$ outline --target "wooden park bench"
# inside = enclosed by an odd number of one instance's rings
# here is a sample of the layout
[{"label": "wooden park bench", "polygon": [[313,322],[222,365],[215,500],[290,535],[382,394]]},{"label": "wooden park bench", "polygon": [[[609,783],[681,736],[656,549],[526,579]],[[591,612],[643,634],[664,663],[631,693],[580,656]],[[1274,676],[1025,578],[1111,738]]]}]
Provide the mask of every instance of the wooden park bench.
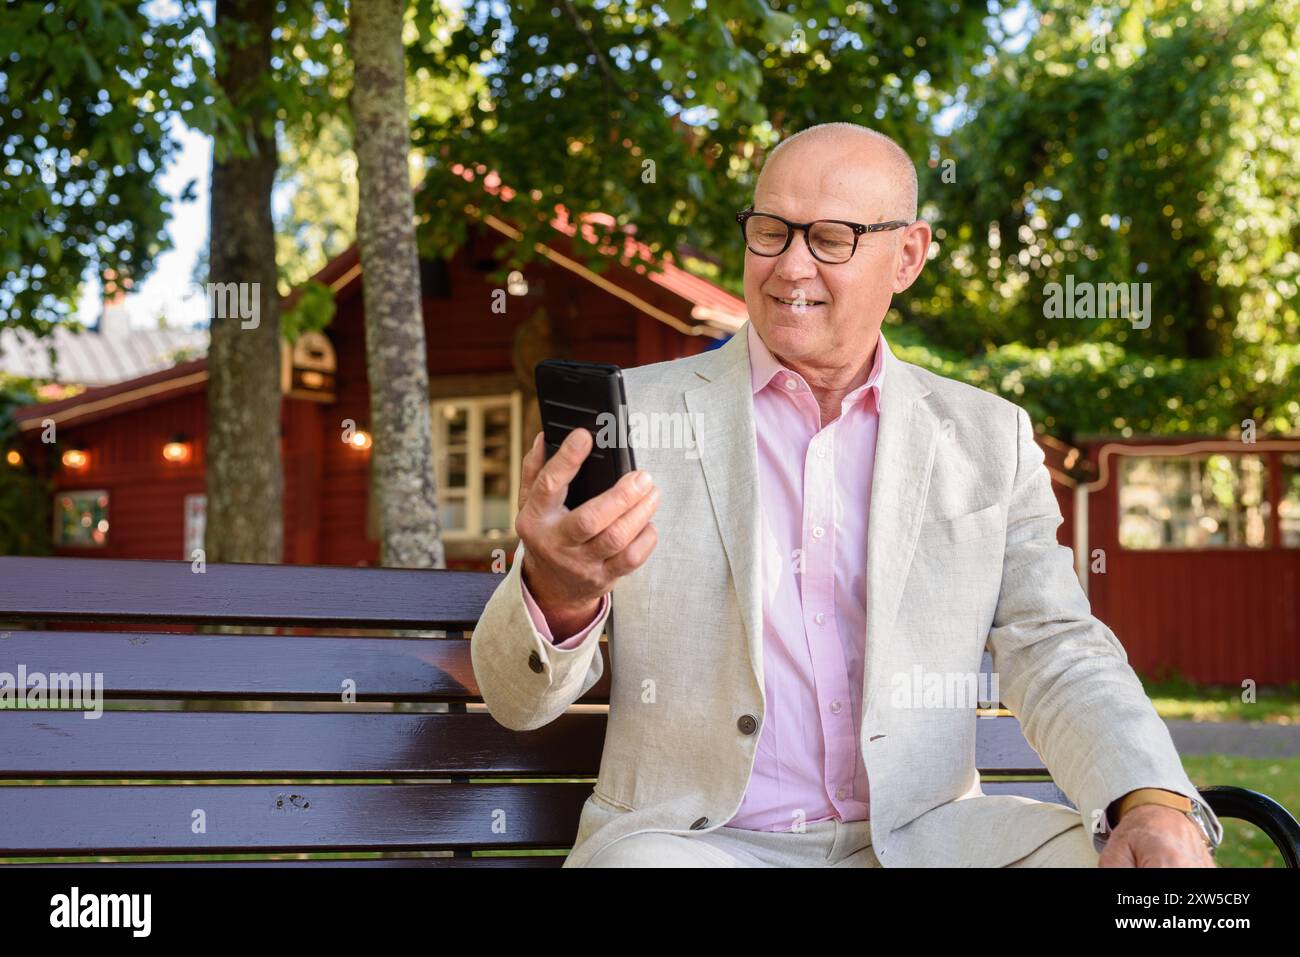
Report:
[{"label": "wooden park bench", "polygon": [[[559,866],[572,845],[582,804],[591,792],[602,750],[610,671],[567,713],[538,731],[517,732],[501,727],[481,705],[466,641],[500,577],[491,573],[363,568],[212,564],[200,575],[186,562],[0,557],[0,672],[49,675],[102,673],[104,710],[97,719],[75,710],[17,708],[0,712],[0,863],[62,863],[106,856],[139,866],[164,855],[186,855],[190,864],[212,864],[217,856],[250,855],[237,866]],[[1010,715],[978,721],[978,761],[986,793],[1011,793],[1068,804]],[[1262,794],[1234,787],[1209,787],[1202,792],[1220,816],[1246,819],[1270,835],[1290,867],[1300,866],[1300,828],[1284,808]],[[193,626],[243,625],[242,634],[200,632]],[[446,637],[390,637],[393,633],[445,632]],[[335,858],[299,858],[326,851]]]}]

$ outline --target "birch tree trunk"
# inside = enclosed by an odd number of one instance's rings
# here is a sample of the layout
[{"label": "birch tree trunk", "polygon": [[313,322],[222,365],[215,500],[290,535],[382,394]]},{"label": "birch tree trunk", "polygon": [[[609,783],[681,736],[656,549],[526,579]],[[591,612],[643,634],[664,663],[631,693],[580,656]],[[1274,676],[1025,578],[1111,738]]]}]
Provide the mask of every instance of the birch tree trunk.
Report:
[{"label": "birch tree trunk", "polygon": [[270,197],[277,166],[275,140],[264,125],[275,121],[267,106],[253,94],[254,87],[269,72],[275,5],[258,0],[217,0],[215,21],[222,48],[216,78],[236,106],[251,155],[212,160],[208,294],[210,323],[205,552],[207,561],[277,563],[283,558],[282,470],[280,447],[280,342],[274,231]]},{"label": "birch tree trunk", "polygon": [[371,494],[379,497],[383,565],[402,567],[446,567],[439,531],[433,461],[427,359],[414,224],[414,205],[408,165],[410,134],[405,92],[403,29],[405,0],[352,0],[348,41],[355,70],[350,102],[354,122],[359,184],[358,238],[363,275],[367,361],[374,462]]}]

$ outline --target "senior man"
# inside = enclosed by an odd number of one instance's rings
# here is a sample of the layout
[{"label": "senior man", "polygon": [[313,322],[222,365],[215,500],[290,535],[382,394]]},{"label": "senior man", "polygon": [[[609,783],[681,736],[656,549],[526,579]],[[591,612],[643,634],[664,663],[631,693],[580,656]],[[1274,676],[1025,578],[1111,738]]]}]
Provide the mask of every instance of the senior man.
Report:
[{"label": "senior man", "polygon": [[[893,140],[863,127],[833,122],[795,134],[770,153],[756,185],[753,207],[737,214],[745,239],[746,326],[716,351],[625,370],[628,414],[668,413],[689,422],[691,441],[681,448],[635,447],[640,469],[576,510],[564,508],[566,489],[595,439],[576,429],[548,462],[539,434],[524,462],[516,557],[472,635],[472,661],[486,706],[503,726],[526,731],[550,723],[601,677],[598,639],[607,624],[612,677],[608,726],[597,783],[583,808],[568,866],[1207,866],[1223,828],[1187,777],[1172,742],[1113,633],[1092,615],[1066,550],[1054,538],[1062,518],[1026,412],[999,397],[931,373],[895,358],[880,331],[892,297],[911,286],[925,264],[932,232],[917,216],[916,167]],[[976,702],[918,699],[913,676],[976,675],[987,644],[1004,700],[1075,809],[1016,796],[982,794],[975,764]]]}]

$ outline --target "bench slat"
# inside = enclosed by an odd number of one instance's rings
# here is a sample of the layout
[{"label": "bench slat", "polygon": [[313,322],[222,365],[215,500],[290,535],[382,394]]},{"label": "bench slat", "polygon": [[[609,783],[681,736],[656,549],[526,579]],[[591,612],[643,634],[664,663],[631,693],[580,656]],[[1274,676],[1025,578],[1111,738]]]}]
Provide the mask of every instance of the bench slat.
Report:
[{"label": "bench slat", "polygon": [[[0,711],[0,778],[308,777],[569,776],[596,776],[608,717],[605,712],[569,712],[536,731],[518,732],[503,728],[486,710],[460,714],[104,711],[99,719],[87,719],[80,711]],[[1042,762],[1024,740],[1015,717],[977,718],[977,762],[982,772],[1042,774]]]},{"label": "bench slat", "polygon": [[181,861],[132,861],[73,863],[64,862],[24,863],[22,867],[55,868],[125,868],[228,867],[242,868],[255,867],[301,867],[428,868],[561,868],[567,855],[514,856],[495,854],[491,856],[406,858],[299,860]]},{"label": "bench slat", "polygon": [[[577,826],[577,817],[591,787],[585,784],[448,785],[322,785],[68,786],[45,788],[0,788],[0,854],[9,856],[358,851],[395,851],[513,847],[568,847]],[[1012,794],[1075,807],[1052,782],[985,782],[981,785],[986,794]],[[408,859],[404,860],[264,862],[316,866],[454,866],[465,859]],[[206,813],[207,833],[191,833],[196,808]],[[504,833],[493,833],[493,820],[504,821]]]},{"label": "bench slat", "polygon": [[[13,856],[349,851],[572,847],[582,804],[591,793],[591,784],[549,784],[245,785],[0,787],[0,855]],[[196,810],[202,810],[206,833],[192,833]]]},{"label": "bench slat", "polygon": [[211,563],[198,575],[188,562],[85,558],[0,557],[0,616],[6,620],[73,620],[210,623],[446,630],[472,629],[502,577],[493,573],[444,570]]},{"label": "bench slat", "polygon": [[105,711],[99,719],[86,719],[81,712],[0,712],[0,778],[394,777],[501,776],[593,776],[598,766],[605,732],[606,714],[571,712],[535,732],[517,732],[502,727],[486,711],[461,714]]},{"label": "bench slat", "polygon": [[[470,657],[470,641],[462,638],[430,639],[354,637],[88,632],[14,631],[0,633],[0,669],[13,671],[15,661],[24,663],[31,674],[102,674],[106,698],[180,698],[293,699],[340,702],[343,680],[353,680],[358,701],[481,701]],[[583,704],[608,703],[610,670],[607,643],[601,641],[599,651],[606,659],[602,679],[579,700]]]},{"label": "bench slat", "polygon": [[994,780],[986,780],[981,782],[981,789],[986,795],[1009,794],[1021,796],[1044,802],[1061,804],[1073,808],[1077,807],[1054,782],[1048,781],[1026,782],[1006,782]]}]

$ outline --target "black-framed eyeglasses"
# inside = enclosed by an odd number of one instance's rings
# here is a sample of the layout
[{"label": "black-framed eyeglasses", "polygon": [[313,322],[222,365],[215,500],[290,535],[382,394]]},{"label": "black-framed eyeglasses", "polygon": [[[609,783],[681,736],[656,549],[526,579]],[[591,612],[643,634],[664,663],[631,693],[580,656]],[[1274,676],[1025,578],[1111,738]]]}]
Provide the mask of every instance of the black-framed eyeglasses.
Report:
[{"label": "black-framed eyeglasses", "polygon": [[795,223],[773,214],[756,212],[750,207],[736,214],[747,248],[758,256],[777,257],[787,250],[795,230],[803,230],[805,242],[814,258],[829,264],[838,264],[848,261],[856,251],[858,240],[863,234],[891,230],[910,225],[911,221],[890,221],[871,224],[863,224],[846,221],[825,219],[804,223]]}]

